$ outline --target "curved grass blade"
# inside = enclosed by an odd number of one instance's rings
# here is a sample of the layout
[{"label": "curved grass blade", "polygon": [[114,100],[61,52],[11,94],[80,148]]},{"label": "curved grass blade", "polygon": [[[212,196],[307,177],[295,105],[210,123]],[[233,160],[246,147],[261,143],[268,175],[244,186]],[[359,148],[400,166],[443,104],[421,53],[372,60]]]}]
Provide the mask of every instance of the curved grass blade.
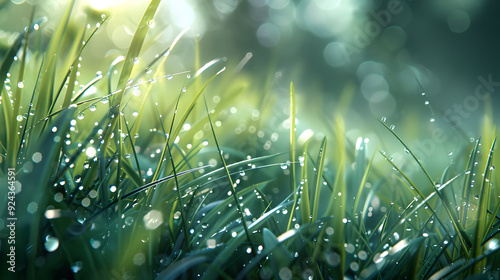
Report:
[{"label": "curved grass blade", "polygon": [[379,120],[379,121],[388,131],[392,133],[395,138],[401,143],[410,154],[417,163],[426,176],[434,190],[438,195],[448,215],[459,238],[462,249],[462,252],[468,259],[469,255],[469,251],[467,245],[467,238],[465,234],[464,235],[465,231],[461,224],[457,222],[458,218],[457,213],[453,211],[455,210],[450,208],[450,203],[446,197],[439,192],[436,185],[427,171],[423,166],[421,162],[403,140],[388,126],[383,121]]},{"label": "curved grass blade", "polygon": [[462,221],[462,225],[465,227],[468,215],[469,202],[470,198],[471,187],[473,183],[474,175],[473,177],[475,167],[476,157],[478,153],[476,152],[479,150],[480,140],[477,140],[474,148],[471,152],[467,166],[467,170],[463,188],[462,196],[462,200],[464,203],[464,205],[462,209],[462,215],[461,217]]},{"label": "curved grass blade", "polygon": [[[236,237],[232,238],[230,242],[226,246],[215,258],[212,263],[212,266],[216,268],[221,267],[226,263],[228,259],[231,255],[242,242],[245,237],[245,232],[240,232]],[[286,207],[293,202],[289,200],[293,195],[291,194],[286,198],[277,206],[264,214],[251,224],[248,227],[248,229],[252,229],[258,226],[264,222],[268,219],[272,217],[272,215],[282,208]],[[211,266],[210,269],[206,271],[202,278],[203,279],[215,279],[215,275],[216,271]]]},{"label": "curved grass blade", "polygon": [[[296,131],[295,122],[296,118],[295,115],[296,111],[295,94],[293,83],[292,81],[290,84],[290,120],[289,118],[290,124],[290,161],[291,163],[295,162],[296,140]],[[295,164],[291,165],[290,185],[290,189],[293,195],[294,204],[291,210],[287,227],[287,230],[289,230],[291,226],[292,221],[297,202],[297,194],[295,193],[296,183],[296,173]]]},{"label": "curved grass blade", "polygon": [[[492,143],[488,157],[484,168],[483,179],[480,191],[478,208],[478,212],[479,212],[475,235],[474,242],[471,253],[473,258],[478,258],[482,253],[482,247],[481,245],[485,239],[489,230],[486,226],[487,220],[487,212],[489,208],[489,204],[491,197],[490,195],[491,191],[490,183],[489,182],[491,178],[491,168],[493,157],[493,151],[495,147],[496,137],[495,137]],[[477,261],[473,267],[474,273],[481,273],[485,264],[483,261]]]},{"label": "curved grass blade", "polygon": [[255,248],[253,248],[253,244],[248,227],[247,227],[246,223],[237,193],[228,168],[223,155],[223,151],[221,149],[217,139],[211,118],[207,102],[205,97],[204,99],[205,103],[205,107],[209,122],[216,146],[218,151],[219,157],[221,161],[226,172],[227,178],[229,181],[231,190],[238,212],[241,217],[242,224],[248,241],[251,245],[253,250],[252,251],[255,255]]},{"label": "curved grass blade", "polygon": [[315,221],[318,219],[319,204],[319,199],[321,192],[321,183],[323,175],[324,165],[325,160],[326,156],[326,151],[327,139],[325,136],[322,141],[321,147],[319,152],[317,161],[318,165],[317,170],[316,183],[314,195],[312,220]]}]

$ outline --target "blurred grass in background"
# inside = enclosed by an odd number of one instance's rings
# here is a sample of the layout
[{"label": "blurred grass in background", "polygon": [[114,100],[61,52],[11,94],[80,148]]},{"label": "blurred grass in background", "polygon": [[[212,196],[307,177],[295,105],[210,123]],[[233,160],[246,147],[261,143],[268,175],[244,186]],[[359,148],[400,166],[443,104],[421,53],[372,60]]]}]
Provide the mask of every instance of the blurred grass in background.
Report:
[{"label": "blurred grass in background", "polygon": [[[0,275],[14,279],[54,278],[109,279],[149,278],[257,279],[364,278],[391,279],[404,275],[417,279],[498,276],[499,193],[493,153],[496,133],[495,93],[497,72],[491,50],[496,41],[481,37],[476,22],[485,21],[491,8],[487,2],[407,2],[250,0],[246,1],[152,1],[2,1],[0,41],[2,94],[0,122],[5,129],[0,130],[2,181],[9,167],[16,167],[16,275],[9,272],[4,261]],[[7,238],[7,188],[2,188],[1,237]],[[451,50],[445,43],[476,36],[473,54],[465,43]],[[487,34],[497,27],[483,24],[480,31]],[[2,257],[9,250],[2,238]],[[456,56],[463,60],[463,66],[456,68]]]}]

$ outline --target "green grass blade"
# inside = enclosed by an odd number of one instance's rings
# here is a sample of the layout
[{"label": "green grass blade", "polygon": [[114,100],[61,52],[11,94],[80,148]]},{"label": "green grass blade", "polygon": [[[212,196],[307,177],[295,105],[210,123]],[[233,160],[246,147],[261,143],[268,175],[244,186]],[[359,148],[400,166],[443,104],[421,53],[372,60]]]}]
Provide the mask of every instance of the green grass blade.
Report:
[{"label": "green grass blade", "polygon": [[379,121],[386,129],[392,133],[405,148],[417,163],[426,176],[434,190],[442,201],[442,205],[443,205],[448,215],[459,238],[462,248],[462,252],[468,259],[469,255],[469,251],[467,247],[466,236],[464,235],[465,231],[461,225],[458,221],[458,215],[455,210],[450,208],[450,204],[447,198],[439,192],[436,185],[427,171],[423,166],[421,162],[412,151],[400,137],[388,126],[383,121],[379,120]]},{"label": "green grass blade", "polygon": [[323,175],[324,165],[326,155],[326,151],[327,139],[325,136],[322,141],[321,147],[318,156],[318,158],[317,163],[318,161],[316,180],[314,196],[313,205],[313,215],[312,220],[315,221],[318,219],[318,210],[320,205],[319,200],[321,192],[321,188]]},{"label": "green grass blade", "polygon": [[[303,165],[301,169],[301,178],[302,190],[300,198],[300,204],[301,216],[302,224],[307,224],[312,222],[312,219],[310,217],[311,214],[309,193],[308,170],[308,156],[307,152],[308,152],[309,141],[307,141],[305,145],[303,155],[302,154],[303,160]],[[288,228],[291,226],[289,224]]]},{"label": "green grass blade", "polygon": [[[492,143],[487,159],[486,163],[484,168],[483,179],[481,186],[479,197],[478,212],[478,220],[476,225],[474,242],[471,254],[473,258],[477,258],[483,253],[482,246],[481,246],[486,237],[489,230],[486,226],[487,220],[487,210],[488,212],[491,196],[490,197],[491,189],[490,185],[491,173],[491,169],[493,157],[493,151],[495,147],[496,137]],[[484,270],[485,262],[481,261],[474,264],[473,269],[473,273],[480,273]]]},{"label": "green grass blade", "polygon": [[294,204],[290,212],[289,221],[288,220],[287,231],[291,228],[292,221],[294,214],[297,202],[297,194],[295,193],[296,183],[296,170],[294,162],[295,162],[296,140],[296,131],[295,122],[296,118],[295,115],[296,111],[295,94],[293,83],[291,81],[290,86],[290,120],[289,118],[290,124],[290,161],[291,165],[290,184],[290,190],[293,195]]},{"label": "green grass blade", "polygon": [[223,153],[218,142],[216,135],[210,115],[210,113],[206,99],[204,99],[205,103],[205,107],[213,137],[217,148],[220,160],[222,163],[228,179],[230,185],[231,193],[234,199],[238,212],[241,217],[241,220],[244,230],[246,236],[248,241],[253,248],[252,252],[255,254],[256,251],[253,247],[253,243],[251,237],[245,218],[243,210],[241,208],[240,202],[232,179],[228,168],[224,158]]}]

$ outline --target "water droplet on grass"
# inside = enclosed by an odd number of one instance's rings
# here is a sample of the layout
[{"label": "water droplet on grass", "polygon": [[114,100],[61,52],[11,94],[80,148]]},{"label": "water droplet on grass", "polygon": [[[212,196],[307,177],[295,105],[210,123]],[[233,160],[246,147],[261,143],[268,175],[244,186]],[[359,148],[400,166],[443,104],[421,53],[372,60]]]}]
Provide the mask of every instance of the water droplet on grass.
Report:
[{"label": "water droplet on grass", "polygon": [[89,109],[91,111],[96,111],[97,110],[97,106],[94,104],[90,106]]},{"label": "water droplet on grass", "polygon": [[145,73],[147,74],[151,74],[152,73],[152,69],[149,67],[148,67],[144,70],[146,70]]},{"label": "water droplet on grass", "polygon": [[73,272],[73,273],[77,273],[81,270],[83,266],[83,262],[82,261],[78,261],[72,266],[71,267],[71,268]]},{"label": "water droplet on grass", "polygon": [[153,230],[159,227],[163,222],[163,215],[160,211],[156,210],[151,210],[150,212],[145,215],[143,219],[146,229],[151,230]]},{"label": "water droplet on grass", "polygon": [[435,122],[435,118],[431,118],[430,121],[431,122]]},{"label": "water droplet on grass", "polygon": [[18,82],[17,86],[19,87],[17,88],[24,88],[24,84],[21,80],[21,82]]},{"label": "water droplet on grass", "polygon": [[49,252],[53,252],[58,249],[59,245],[59,241],[57,237],[54,237],[50,235],[47,235],[45,239],[45,243],[44,244],[45,249]]},{"label": "water droplet on grass", "polygon": [[288,164],[284,163],[280,164],[281,169],[285,170],[286,169],[288,168]]},{"label": "water droplet on grass", "polygon": [[133,60],[134,65],[135,64],[138,64],[140,61],[141,60],[137,57],[136,56]]},{"label": "water droplet on grass", "polygon": [[23,121],[23,116],[22,115],[18,115],[16,118],[17,121],[19,122]]}]

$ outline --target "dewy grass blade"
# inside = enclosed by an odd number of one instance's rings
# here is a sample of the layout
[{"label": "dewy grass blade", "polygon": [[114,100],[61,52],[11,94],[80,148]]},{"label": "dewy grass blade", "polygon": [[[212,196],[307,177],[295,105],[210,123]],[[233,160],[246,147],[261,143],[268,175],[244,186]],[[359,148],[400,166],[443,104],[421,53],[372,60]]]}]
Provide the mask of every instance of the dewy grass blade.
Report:
[{"label": "dewy grass blade", "polygon": [[469,255],[469,251],[467,247],[466,236],[464,235],[465,231],[462,226],[458,222],[458,216],[454,209],[450,209],[450,204],[447,198],[439,192],[436,185],[427,171],[423,166],[421,162],[412,151],[400,137],[388,126],[383,121],[379,120],[379,121],[388,131],[392,133],[405,148],[410,154],[417,163],[426,176],[434,190],[438,195],[441,200],[444,207],[451,221],[459,239],[463,250],[463,253],[468,259]]},{"label": "dewy grass blade", "polygon": [[228,168],[223,155],[223,151],[221,149],[217,139],[211,118],[207,102],[205,97],[204,99],[205,107],[211,129],[220,159],[226,172],[227,178],[229,182],[232,196],[234,198],[238,213],[241,217],[241,222],[243,226],[245,234],[249,243],[252,248],[253,255],[256,252],[250,234],[245,218],[243,210],[241,208],[240,202],[232,179]]},{"label": "dewy grass blade", "polygon": [[[420,198],[422,198],[426,197],[401,169],[390,160],[385,154],[381,152],[380,154],[400,173],[411,186],[417,193]],[[443,223],[436,213],[433,206],[429,203],[428,204],[428,200],[424,200],[423,203],[424,201],[427,205],[430,212],[431,211],[436,218],[437,221],[441,224],[443,229],[445,230],[448,235],[452,236],[452,235],[448,230],[447,226]],[[469,247],[470,241],[466,238],[468,237],[464,236],[464,239],[460,239],[460,244],[463,250]],[[433,195],[429,197],[428,198],[432,197],[432,196],[437,193],[439,197],[439,190],[437,190],[431,194]],[[441,189],[449,184],[445,184],[440,187]],[[453,179],[454,180],[460,175],[456,175]],[[463,234],[463,232],[462,232],[457,235]],[[452,241],[454,242],[454,238]]]},{"label": "dewy grass blade", "polygon": [[[482,246],[483,241],[486,237],[489,230],[486,226],[487,220],[487,211],[488,211],[491,198],[490,194],[491,192],[490,182],[491,176],[491,168],[493,157],[493,152],[495,147],[496,139],[494,137],[487,159],[486,163],[484,167],[483,180],[481,186],[479,197],[478,212],[478,220],[476,226],[474,239],[474,243],[472,247],[472,252],[471,254],[473,258],[477,258],[483,253]],[[484,269],[485,263],[484,261],[480,261],[475,263],[473,267],[473,273],[477,274],[481,273]]]},{"label": "dewy grass blade", "polygon": [[295,122],[296,118],[295,115],[296,111],[295,94],[293,83],[290,83],[290,120],[289,118],[290,126],[290,162],[291,166],[290,183],[290,190],[293,195],[293,199],[294,203],[290,212],[289,220],[287,226],[288,231],[291,227],[292,219],[293,219],[297,202],[297,195],[295,191],[296,185],[296,168],[294,162],[295,162],[296,140],[296,129]]},{"label": "dewy grass blade", "polygon": [[370,170],[375,157],[376,152],[375,154],[374,152],[366,168],[359,186],[358,189],[358,193],[356,194],[355,203],[354,201],[353,211],[356,212],[361,198],[362,192],[365,188],[365,184]]},{"label": "dewy grass blade", "polygon": [[468,211],[470,198],[471,187],[473,183],[474,177],[473,175],[474,173],[477,151],[479,150],[480,140],[477,140],[474,148],[471,152],[467,166],[466,176],[465,176],[463,189],[462,196],[462,205],[463,205],[461,213],[462,226],[465,227],[468,215]]},{"label": "dewy grass blade", "polygon": [[304,151],[302,157],[303,163],[301,169],[301,178],[302,190],[300,198],[300,205],[302,224],[307,224],[312,222],[310,215],[310,211],[311,211],[310,207],[309,188],[309,184],[307,179],[308,177],[308,153],[309,141],[307,141],[304,147]]},{"label": "dewy grass blade", "polygon": [[[295,117],[296,112],[295,93],[293,83],[291,83],[290,86],[290,162],[292,163],[295,162],[296,140],[296,128],[295,124],[296,116]],[[296,200],[295,188],[296,188],[295,177],[295,165],[291,164],[291,186],[290,190],[294,193],[293,198],[294,196],[294,200]],[[293,216],[293,214],[290,215]]]},{"label": "dewy grass blade", "polygon": [[319,200],[321,192],[322,179],[323,175],[324,165],[326,155],[326,151],[327,139],[325,136],[322,141],[321,147],[318,155],[318,159],[317,161],[318,165],[317,167],[316,182],[314,195],[313,206],[313,214],[312,220],[315,221],[318,219],[319,204],[320,206]]},{"label": "dewy grass blade", "polygon": [[120,106],[123,99],[124,94],[128,81],[131,76],[134,66],[139,56],[147,34],[149,30],[149,26],[148,23],[153,20],[161,0],[152,0],[146,10],[135,32],[130,45],[126,56],[124,62],[120,75],[117,88],[122,90],[115,98],[115,99],[112,103],[112,107],[116,106]]},{"label": "dewy grass blade", "polygon": [[[171,44],[169,48],[164,51],[161,56],[162,58],[153,77],[153,81],[159,78],[162,69],[167,59],[172,51],[179,41],[191,27],[187,27],[178,34]],[[140,123],[144,114],[145,106],[154,83],[149,83],[146,91],[136,118],[136,123]],[[139,126],[135,126],[137,127],[132,128],[132,134],[135,135],[139,131]],[[148,67],[152,67],[154,63],[156,63],[159,57],[153,61]]]}]

